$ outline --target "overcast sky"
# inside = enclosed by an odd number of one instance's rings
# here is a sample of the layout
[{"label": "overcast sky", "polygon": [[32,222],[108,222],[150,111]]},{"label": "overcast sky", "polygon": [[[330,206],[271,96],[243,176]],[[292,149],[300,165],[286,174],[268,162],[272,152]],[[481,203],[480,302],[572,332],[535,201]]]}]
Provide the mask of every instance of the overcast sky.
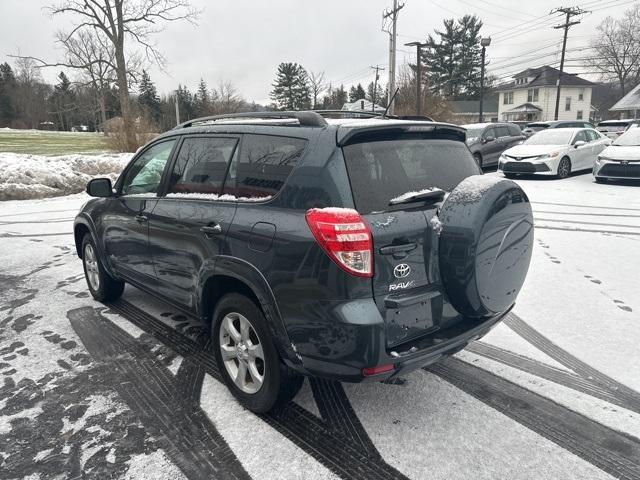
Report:
[{"label": "overcast sky", "polygon": [[[211,86],[221,81],[231,81],[246,99],[266,103],[278,64],[284,61],[301,63],[308,71],[324,71],[327,79],[335,84],[369,83],[373,78],[372,65],[388,66],[388,35],[381,31],[382,11],[392,5],[393,0],[192,0],[193,6],[202,10],[197,26],[182,22],[168,23],[166,29],[155,37],[158,46],[167,58],[166,72],[150,66],[149,71],[161,94],[166,93],[183,84],[194,90],[201,77]],[[496,0],[407,0],[398,17],[398,63],[414,58],[415,49],[403,44],[415,40],[421,40],[441,26],[444,18],[459,17],[467,13],[477,14],[484,22],[483,35],[492,36],[493,41],[487,52],[490,71],[504,78],[525,68],[558,63],[562,32],[551,28],[561,20],[547,15],[554,7],[579,5],[594,12],[582,17],[582,23],[571,28],[568,44],[568,71],[578,73],[587,72],[582,59],[588,52],[579,49],[586,46],[600,21],[608,15],[618,16],[634,2],[627,0],[585,0],[581,2],[553,0],[518,1]],[[42,8],[56,2],[52,0],[0,0],[0,62],[12,62],[9,54],[31,55],[52,60],[62,58],[54,42],[55,31],[69,29],[73,17],[51,17]],[[44,72],[45,80],[54,81],[59,69]]]}]

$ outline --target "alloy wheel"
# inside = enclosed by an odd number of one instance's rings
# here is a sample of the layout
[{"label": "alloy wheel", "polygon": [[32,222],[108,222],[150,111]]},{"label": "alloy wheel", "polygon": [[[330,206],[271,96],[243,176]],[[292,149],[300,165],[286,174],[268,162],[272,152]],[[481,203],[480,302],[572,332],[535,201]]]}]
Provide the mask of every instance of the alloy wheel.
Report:
[{"label": "alloy wheel", "polygon": [[85,247],[83,259],[84,261],[86,275],[91,288],[95,291],[99,290],[100,286],[99,270],[97,256],[94,248],[91,243],[87,243]]},{"label": "alloy wheel", "polygon": [[562,159],[558,167],[558,176],[561,178],[565,178],[569,176],[570,172],[570,162],[568,159],[564,158],[565,159]]},{"label": "alloy wheel", "polygon": [[244,316],[235,312],[230,312],[222,320],[219,332],[219,346],[225,368],[235,385],[243,392],[249,394],[256,394],[260,389],[264,381],[265,369],[265,364],[263,348],[256,331],[250,321]]}]

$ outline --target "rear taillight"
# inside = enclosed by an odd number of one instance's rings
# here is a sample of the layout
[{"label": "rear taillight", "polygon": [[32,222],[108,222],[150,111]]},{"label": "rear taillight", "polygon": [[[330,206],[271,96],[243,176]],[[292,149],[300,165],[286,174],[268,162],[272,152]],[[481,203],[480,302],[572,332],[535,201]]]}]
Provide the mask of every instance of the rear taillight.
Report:
[{"label": "rear taillight", "polygon": [[356,276],[367,277],[373,277],[372,259],[373,255],[372,238],[370,230],[368,226],[357,211],[349,209],[331,208],[311,209],[306,212],[306,221],[317,242],[335,263],[342,269],[348,273]]}]

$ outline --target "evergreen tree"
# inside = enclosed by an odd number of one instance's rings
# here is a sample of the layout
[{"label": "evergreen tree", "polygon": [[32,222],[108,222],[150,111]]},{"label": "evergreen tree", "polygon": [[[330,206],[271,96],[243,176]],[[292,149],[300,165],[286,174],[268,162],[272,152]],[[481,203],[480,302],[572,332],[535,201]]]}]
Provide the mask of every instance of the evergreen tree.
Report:
[{"label": "evergreen tree", "polygon": [[186,121],[194,118],[195,114],[195,107],[193,97],[190,91],[184,86],[179,85],[176,93],[178,98],[178,105],[180,113],[181,121]]},{"label": "evergreen tree", "polygon": [[59,83],[55,85],[52,93],[49,99],[51,106],[52,113],[56,115],[58,129],[67,131],[71,129],[72,125],[72,115],[76,107],[74,103],[75,97],[70,81],[64,72],[60,72],[58,76]]},{"label": "evergreen tree", "polygon": [[349,94],[349,101],[352,102],[363,99],[366,97],[366,93],[364,89],[360,83],[356,86],[352,86],[350,89]]},{"label": "evergreen tree", "polygon": [[344,105],[348,100],[348,94],[343,85],[336,89],[330,85],[327,91],[327,95],[323,99],[323,109],[336,110],[341,110]]},{"label": "evergreen tree", "polygon": [[6,62],[0,65],[0,127],[8,126],[12,120],[14,120],[16,116],[15,108],[12,97],[15,91],[16,80],[11,66]]},{"label": "evergreen tree", "polygon": [[378,83],[375,93],[373,88],[376,87],[375,83],[372,81],[367,87],[366,99],[380,106],[386,106],[386,92],[384,88]]},{"label": "evergreen tree", "polygon": [[302,110],[310,108],[311,99],[308,75],[304,68],[296,63],[281,63],[278,68],[276,77],[270,97],[274,102],[277,109],[284,110]]},{"label": "evergreen tree", "polygon": [[209,114],[212,110],[211,99],[209,91],[206,83],[202,78],[199,83],[198,88],[193,100],[194,104],[195,116],[205,116]]},{"label": "evergreen tree", "polygon": [[156,88],[146,70],[142,70],[142,74],[139,89],[138,103],[148,116],[152,120],[156,122],[159,120],[161,114],[160,101]]},{"label": "evergreen tree", "polygon": [[423,54],[423,59],[428,75],[427,83],[431,93],[448,97],[454,99],[475,98],[479,90],[479,81],[481,62],[481,48],[479,42],[482,23],[477,16],[466,15],[459,20],[451,19],[444,19],[444,30],[435,30],[436,38],[430,35],[427,39],[427,46]]}]

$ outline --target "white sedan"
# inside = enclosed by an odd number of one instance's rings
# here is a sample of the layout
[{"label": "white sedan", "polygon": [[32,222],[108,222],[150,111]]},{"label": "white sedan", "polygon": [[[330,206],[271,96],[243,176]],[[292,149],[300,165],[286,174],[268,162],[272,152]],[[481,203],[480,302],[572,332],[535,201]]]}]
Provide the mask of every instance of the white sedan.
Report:
[{"label": "white sedan", "polygon": [[609,179],[631,179],[640,180],[640,128],[632,128],[615,139],[613,143],[601,152],[593,168],[593,172],[596,182],[601,183]]},{"label": "white sedan", "polygon": [[599,154],[610,144],[611,140],[594,129],[586,128],[564,128],[544,130],[533,135],[522,143],[507,150],[500,155],[498,171],[509,177],[519,174],[528,174],[551,175],[561,178],[566,178],[573,171],[592,169]]}]

